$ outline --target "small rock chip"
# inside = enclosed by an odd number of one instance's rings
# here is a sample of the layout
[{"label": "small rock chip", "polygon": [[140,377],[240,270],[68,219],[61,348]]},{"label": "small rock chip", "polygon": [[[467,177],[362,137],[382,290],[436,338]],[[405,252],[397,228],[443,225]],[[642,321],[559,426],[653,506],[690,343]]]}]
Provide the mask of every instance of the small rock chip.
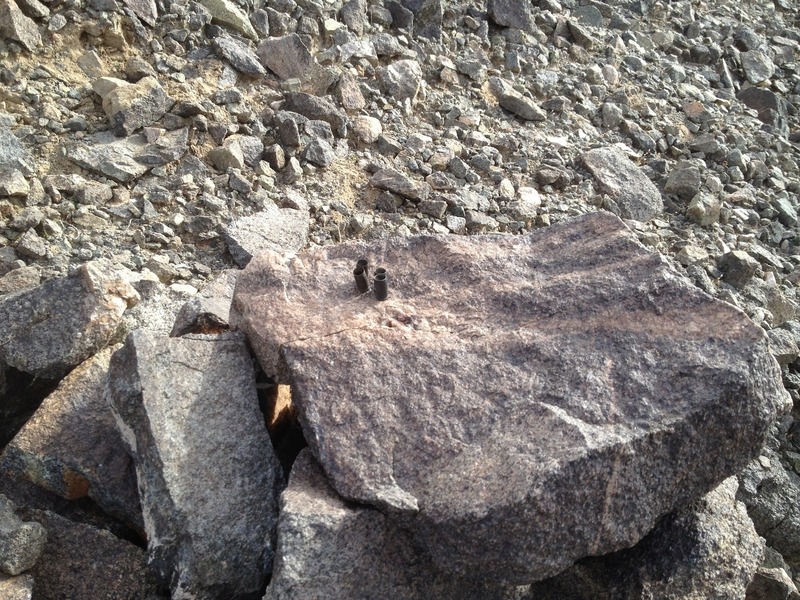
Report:
[{"label": "small rock chip", "polygon": [[30,569],[39,558],[44,548],[47,538],[47,533],[39,522],[24,522],[15,513],[15,506],[9,499],[0,494],[0,571],[8,575],[15,576]]},{"label": "small rock chip", "polygon": [[5,170],[0,170],[0,197],[18,197],[27,196],[30,190],[30,186],[22,172],[18,169],[7,169]]},{"label": "small rock chip", "polygon": [[319,167],[326,168],[335,160],[335,154],[333,149],[327,141],[317,138],[310,142],[303,151],[302,156],[306,161]]},{"label": "small rock chip", "polygon": [[694,196],[686,210],[686,215],[688,219],[697,224],[703,226],[708,226],[714,224],[719,220],[721,205],[721,201],[716,195],[707,193],[699,193]]},{"label": "small rock chip", "polygon": [[138,129],[152,124],[162,117],[174,103],[154,77],[145,77],[136,83],[118,87],[103,97],[103,108],[110,119],[116,135],[121,137],[129,135]]},{"label": "small rock chip", "polygon": [[417,60],[407,59],[401,59],[377,70],[377,77],[384,93],[399,101],[410,99],[413,105],[416,101],[422,88],[423,77],[421,68]]},{"label": "small rock chip", "polygon": [[226,143],[221,147],[214,148],[209,151],[207,156],[217,170],[224,173],[231,169],[242,169],[245,164],[243,152],[238,141],[234,140],[226,140]]},{"label": "small rock chip", "polygon": [[695,166],[690,163],[684,161],[679,163],[670,173],[664,188],[665,194],[674,194],[686,200],[693,198],[699,191],[702,184],[700,170]]},{"label": "small rock chip", "polygon": [[258,56],[245,45],[226,35],[222,35],[213,39],[212,44],[216,53],[227,61],[238,71],[251,77],[261,77],[266,75],[266,71],[259,60]]},{"label": "small rock chip", "polygon": [[258,35],[249,20],[246,14],[234,3],[229,0],[200,0],[200,4],[206,8],[211,15],[213,20],[229,27],[243,34],[247,37],[253,40],[258,40]]},{"label": "small rock chip", "polygon": [[525,120],[534,121],[542,121],[546,119],[546,114],[533,100],[513,91],[507,91],[499,96],[498,100],[501,107]]},{"label": "small rock chip", "polygon": [[723,281],[739,289],[743,288],[750,280],[756,272],[759,267],[759,262],[744,251],[734,250],[723,254],[719,259],[717,264],[723,275]]}]

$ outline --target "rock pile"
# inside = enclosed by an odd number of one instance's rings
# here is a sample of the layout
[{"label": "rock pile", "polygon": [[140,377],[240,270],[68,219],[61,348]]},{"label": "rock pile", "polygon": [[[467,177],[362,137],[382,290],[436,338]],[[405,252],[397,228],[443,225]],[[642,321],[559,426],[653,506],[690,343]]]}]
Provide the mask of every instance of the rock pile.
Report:
[{"label": "rock pile", "polygon": [[[381,571],[385,595],[396,597],[742,597],[793,597],[800,570],[800,427],[790,405],[800,401],[799,273],[800,22],[789,0],[750,3],[571,0],[91,0],[0,0],[0,487],[24,522],[40,522],[49,533],[40,557],[28,570],[0,583],[21,597],[261,597],[269,580],[268,597],[375,596],[359,586]],[[360,251],[390,270],[390,298],[353,297],[352,264]],[[574,526],[562,536],[556,515],[529,507],[560,507]],[[767,543],[763,560],[748,519]],[[305,437],[311,448],[291,467]]]}]

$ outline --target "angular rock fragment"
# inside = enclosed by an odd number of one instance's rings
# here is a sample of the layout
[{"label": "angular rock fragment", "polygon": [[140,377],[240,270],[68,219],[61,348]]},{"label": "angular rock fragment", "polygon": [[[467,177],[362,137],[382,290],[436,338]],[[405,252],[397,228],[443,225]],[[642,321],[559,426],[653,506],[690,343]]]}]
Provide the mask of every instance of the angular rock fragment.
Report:
[{"label": "angular rock fragment", "polygon": [[560,575],[532,586],[527,598],[531,600],[612,600],[631,600],[644,598],[680,598],[684,600],[706,600],[710,598],[742,598],[762,559],[764,552],[763,542],[755,530],[744,505],[734,497],[738,486],[735,478],[729,478],[701,499],[665,517],[645,538],[632,548],[606,556],[584,559]]},{"label": "angular rock fragment", "polygon": [[32,600],[33,596],[33,589],[34,581],[32,576],[26,574],[14,577],[11,577],[0,574],[0,596],[5,600]]},{"label": "angular rock fragment", "polygon": [[623,218],[641,221],[648,221],[663,212],[663,201],[657,188],[637,166],[620,151],[612,147],[589,150],[581,159],[600,185],[602,190],[610,196],[614,204],[610,209]]},{"label": "angular rock fragment", "polygon": [[81,167],[104,175],[122,183],[130,182],[142,176],[148,171],[149,167],[138,160],[139,155],[145,153],[148,146],[146,138],[139,134],[122,139],[117,138],[112,132],[105,131],[88,136],[86,142],[79,142],[68,144],[65,148],[66,157]]},{"label": "angular rock fragment", "polygon": [[231,334],[166,338],[138,329],[129,335],[123,348],[112,357],[106,393],[126,445],[134,458],[147,533],[149,562],[157,571],[161,583],[170,587],[173,598],[221,598],[257,596],[271,570],[277,499],[283,476],[273,451],[259,410],[252,363],[241,336]]},{"label": "angular rock fragment", "polygon": [[422,201],[426,200],[430,192],[430,187],[427,183],[415,181],[399,172],[390,168],[378,170],[370,179],[370,184],[379,189],[383,189],[415,201]]},{"label": "angular rock fragment", "polygon": [[94,261],[83,265],[68,277],[53,279],[34,289],[0,298],[0,364],[45,379],[60,379],[70,370],[107,345],[115,331],[125,310],[138,302],[139,295],[128,283],[116,274],[113,265],[105,261]]},{"label": "angular rock fragment", "polygon": [[346,502],[330,487],[321,468],[308,450],[303,450],[293,465],[289,485],[281,497],[275,569],[264,600],[365,600],[373,598],[390,598],[394,600],[505,600],[519,597],[514,586],[493,585],[481,582],[478,573],[473,579],[456,577],[439,572],[420,551],[409,534],[376,509]]},{"label": "angular rock fragment", "polygon": [[740,58],[743,70],[748,81],[754,85],[765,81],[772,77],[775,71],[775,67],[770,57],[760,50],[752,50],[740,54]]},{"label": "angular rock fragment", "polygon": [[721,256],[718,261],[718,266],[723,274],[723,281],[737,288],[743,288],[750,280],[759,268],[759,264],[757,260],[752,257],[746,252],[738,250],[734,250],[726,253]]},{"label": "angular rock fragment", "polygon": [[32,417],[6,448],[0,460],[0,469],[28,480],[64,498],[72,500],[88,496],[108,513],[142,530],[142,519],[133,464],[122,443],[110,409],[103,397],[110,357],[118,347],[111,347],[103,350],[74,369],[44,401]]},{"label": "angular rock fragment", "polygon": [[757,111],[759,120],[776,128],[785,135],[787,132],[787,122],[786,124],[787,112],[786,101],[780,96],[769,90],[757,87],[748,87],[743,89],[736,94],[736,98],[748,107]]},{"label": "angular rock fragment", "polygon": [[377,77],[384,93],[396,100],[401,101],[409,99],[413,105],[417,100],[422,89],[423,79],[421,67],[416,60],[408,59],[401,59],[377,70]]},{"label": "angular rock fragment", "polygon": [[327,122],[336,136],[344,139],[347,135],[347,126],[348,120],[346,114],[326,99],[301,92],[287,94],[286,102],[284,106],[284,110],[296,112],[312,120],[319,120]]},{"label": "angular rock fragment", "polygon": [[510,27],[530,31],[535,28],[531,4],[531,0],[488,0],[487,7],[488,17],[498,25],[506,27]]},{"label": "angular rock fragment", "polygon": [[136,83],[117,87],[103,97],[103,108],[109,118],[117,136],[128,136],[140,128],[150,125],[160,119],[174,103],[161,86],[155,77],[149,76],[143,78]]},{"label": "angular rock fragment", "polygon": [[206,8],[212,16],[213,20],[229,27],[243,34],[247,37],[253,40],[258,40],[258,35],[247,17],[237,5],[229,0],[200,0],[200,4]]},{"label": "angular rock fragment", "polygon": [[546,114],[533,100],[513,91],[507,91],[499,96],[498,101],[501,107],[515,114],[524,120],[535,121],[542,121],[546,119]]},{"label": "angular rock fragment", "polygon": [[27,196],[30,187],[22,172],[18,169],[0,169],[0,197]]},{"label": "angular rock fragment", "polygon": [[225,226],[223,230],[223,235],[227,243],[229,252],[237,265],[243,269],[255,254],[268,249],[280,253],[293,254],[303,248],[307,243],[309,228],[309,219],[307,211],[287,208],[279,208],[274,205],[267,205],[267,209],[258,213],[240,218]]},{"label": "angular rock fragment", "polygon": [[413,31],[415,36],[436,40],[441,39],[442,29],[443,9],[441,0],[401,0],[401,4],[413,14]]},{"label": "angular rock fragment", "polygon": [[44,527],[36,521],[24,521],[15,514],[15,506],[9,499],[0,494],[0,570],[7,575],[15,576],[30,569],[39,559],[47,540],[47,533]]},{"label": "angular rock fragment", "polygon": [[301,80],[304,91],[314,94],[324,94],[335,81],[335,76],[319,64],[298,35],[293,33],[285,36],[266,39],[258,46],[257,53],[263,65],[283,80],[287,79],[296,78]]},{"label": "angular rock fragment", "polygon": [[35,164],[32,156],[30,152],[19,140],[13,132],[0,125],[0,169],[19,169],[24,175],[31,175],[35,170]]},{"label": "angular rock fragment", "polygon": [[20,509],[22,517],[40,522],[48,532],[47,542],[40,558],[30,572],[34,579],[37,598],[97,598],[124,598],[134,600],[157,600],[164,597],[157,594],[157,587],[147,566],[145,551],[136,546],[108,532],[86,524],[75,523],[53,512],[33,509]]},{"label": "angular rock fragment", "polygon": [[151,27],[155,26],[156,20],[158,16],[157,6],[155,0],[123,0],[123,4],[131,9],[135,15]]},{"label": "angular rock fragment", "polygon": [[[269,251],[254,259],[238,280],[231,320],[246,333],[266,373],[292,384],[293,397],[309,446],[340,495],[398,516],[440,568],[457,575],[479,571],[485,579],[522,584],[557,574],[581,557],[608,553],[635,544],[667,513],[704,494],[745,465],[756,454],[778,409],[785,410],[788,400],[764,332],[733,307],[712,299],[670,270],[658,256],[645,250],[617,217],[596,212],[524,237],[421,237],[319,248],[289,259]],[[351,275],[353,261],[361,256],[390,270],[389,298],[378,306],[370,294],[357,295]]]},{"label": "angular rock fragment", "polygon": [[322,168],[326,168],[330,166],[335,159],[335,154],[333,149],[328,142],[322,139],[314,139],[307,145],[301,156],[308,162]]},{"label": "angular rock fragment", "polygon": [[665,194],[674,194],[686,200],[693,198],[699,191],[702,184],[700,171],[697,167],[688,162],[680,162],[670,173],[664,187]]},{"label": "angular rock fragment", "polygon": [[259,60],[258,56],[249,48],[243,44],[228,36],[223,35],[213,39],[212,44],[217,54],[228,61],[237,71],[254,78],[266,75],[266,71]]},{"label": "angular rock fragment", "polygon": [[170,336],[179,337],[189,333],[198,333],[203,334],[220,333],[229,329],[228,319],[236,280],[239,272],[233,268],[222,272],[212,280],[194,297],[182,306],[175,320]]},{"label": "angular rock fragment", "polygon": [[41,37],[36,22],[32,19],[24,14],[17,5],[14,0],[0,0],[0,39],[9,39],[20,42],[28,51],[33,52],[41,43]]}]

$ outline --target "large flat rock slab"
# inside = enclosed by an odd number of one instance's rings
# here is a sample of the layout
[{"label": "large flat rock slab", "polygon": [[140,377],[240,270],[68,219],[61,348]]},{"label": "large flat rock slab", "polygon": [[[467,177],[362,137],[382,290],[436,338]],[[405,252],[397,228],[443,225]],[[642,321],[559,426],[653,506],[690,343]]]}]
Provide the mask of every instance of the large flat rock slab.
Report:
[{"label": "large flat rock slab", "polygon": [[[604,554],[635,544],[666,514],[709,491],[755,456],[776,413],[789,403],[764,333],[735,308],[711,298],[671,270],[660,257],[646,250],[617,217],[598,212],[526,236],[418,237],[339,245],[285,257],[269,252],[256,257],[238,279],[231,319],[246,333],[266,372],[293,386],[293,397],[309,446],[340,496],[378,507],[409,529],[441,568],[458,575],[480,570],[485,578],[524,584],[556,574],[581,557]],[[390,297],[383,303],[356,291],[351,268],[361,256],[390,271]]]},{"label": "large flat rock slab", "polygon": [[170,587],[173,599],[206,598],[256,598],[260,592],[272,566],[278,494],[283,481],[282,470],[273,452],[258,404],[252,362],[241,335],[165,337],[137,329],[127,337],[124,347],[111,358],[106,396],[111,403],[124,442],[134,458],[148,542],[148,559],[157,572],[161,583]]}]

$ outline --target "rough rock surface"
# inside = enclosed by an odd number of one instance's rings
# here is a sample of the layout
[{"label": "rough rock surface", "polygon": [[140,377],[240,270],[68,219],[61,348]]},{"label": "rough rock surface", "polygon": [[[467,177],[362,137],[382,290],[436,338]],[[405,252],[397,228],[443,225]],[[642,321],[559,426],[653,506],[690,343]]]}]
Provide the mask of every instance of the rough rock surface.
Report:
[{"label": "rough rock surface", "polygon": [[125,310],[138,301],[139,295],[127,282],[116,274],[112,265],[104,261],[87,262],[71,276],[51,280],[36,288],[0,298],[0,364],[44,379],[56,379],[62,377],[71,369],[107,345],[115,331]]},{"label": "rough rock surface", "polygon": [[103,108],[111,121],[116,135],[121,136],[127,136],[141,128],[152,124],[162,117],[173,104],[173,100],[168,96],[155,77],[146,77],[133,84],[119,86],[103,97]]},{"label": "rough rock surface", "polygon": [[305,246],[307,240],[309,225],[307,212],[291,208],[279,208],[271,203],[264,211],[235,220],[224,228],[224,235],[230,254],[237,265],[243,269],[254,255],[267,249],[283,253],[295,253]]},{"label": "rough rock surface", "polygon": [[179,337],[188,333],[219,333],[229,328],[228,319],[236,280],[238,276],[238,270],[231,269],[221,273],[188,302],[181,307],[170,334],[171,337]]},{"label": "rough rock surface", "polygon": [[105,349],[75,368],[43,402],[34,415],[6,448],[0,460],[0,469],[25,478],[50,491],[71,500],[88,496],[108,513],[142,530],[142,519],[133,464],[123,445],[110,409],[103,396],[110,358],[118,346]]},{"label": "rough rock surface", "polygon": [[613,205],[608,208],[623,218],[646,221],[660,214],[663,209],[663,202],[659,191],[640,169],[618,149],[609,147],[593,149],[583,155],[582,160],[600,184],[602,189],[612,198]]},{"label": "rough rock surface", "polygon": [[33,589],[34,581],[32,576],[28,575],[23,575],[11,577],[0,574],[0,596],[5,600],[32,600],[33,596]]},{"label": "rough rock surface", "polygon": [[261,42],[257,51],[263,65],[272,71],[282,79],[296,78],[301,80],[304,91],[322,95],[335,81],[331,74],[323,67],[318,64],[309,50],[297,34],[291,34],[282,37],[270,38]]},{"label": "rough rock surface", "polygon": [[173,599],[255,597],[270,572],[273,553],[277,502],[282,476],[259,411],[251,360],[240,335],[163,338],[138,329],[129,335],[123,348],[112,357],[107,391],[121,434],[135,461],[148,544],[149,561],[157,571],[161,583],[170,586]]},{"label": "rough rock surface", "polygon": [[[240,276],[234,298],[235,322],[245,331],[266,373],[293,384],[293,398],[309,445],[341,496],[400,514],[440,567],[459,574],[480,568],[485,578],[522,583],[554,575],[577,559],[628,547],[643,537],[661,516],[701,495],[744,466],[763,444],[770,421],[788,402],[764,333],[735,309],[710,298],[673,273],[657,256],[646,251],[615,216],[598,212],[526,237],[462,239],[427,237],[338,246],[285,258],[268,252],[254,260]],[[389,300],[378,304],[370,294],[357,295],[350,271],[360,256],[389,269]]]},{"label": "rough rock surface", "polygon": [[157,600],[164,597],[157,594],[156,584],[148,569],[145,552],[140,548],[105,531],[85,524],[75,523],[53,512],[33,509],[22,510],[23,517],[40,522],[48,532],[47,542],[40,558],[30,572],[35,582],[35,597],[45,600],[114,598],[128,600]]},{"label": "rough rock surface", "polygon": [[47,540],[47,532],[41,524],[35,521],[24,521],[15,514],[15,505],[5,496],[0,495],[0,571],[8,575],[15,576],[30,569],[39,559]]},{"label": "rough rock surface", "polygon": [[41,43],[41,36],[35,21],[23,13],[17,5],[14,0],[0,0],[0,38],[5,39],[10,39],[18,41],[30,51],[34,51]]},{"label": "rough rock surface", "polygon": [[742,598],[762,559],[764,552],[763,542],[756,532],[743,504],[735,499],[737,483],[735,478],[729,478],[701,499],[667,516],[640,542],[632,548],[602,557],[584,559],[560,575],[532,586],[528,596],[532,600],[568,599],[575,600],[629,600],[647,598],[697,600]]},{"label": "rough rock surface", "polygon": [[377,509],[346,502],[331,488],[321,468],[308,450],[303,450],[293,465],[288,487],[281,496],[281,510],[278,525],[278,542],[274,574],[263,600],[368,600],[376,598],[390,598],[394,600],[510,600],[517,597],[518,590],[511,586],[491,585],[476,579],[462,579],[438,572],[409,535]]}]

